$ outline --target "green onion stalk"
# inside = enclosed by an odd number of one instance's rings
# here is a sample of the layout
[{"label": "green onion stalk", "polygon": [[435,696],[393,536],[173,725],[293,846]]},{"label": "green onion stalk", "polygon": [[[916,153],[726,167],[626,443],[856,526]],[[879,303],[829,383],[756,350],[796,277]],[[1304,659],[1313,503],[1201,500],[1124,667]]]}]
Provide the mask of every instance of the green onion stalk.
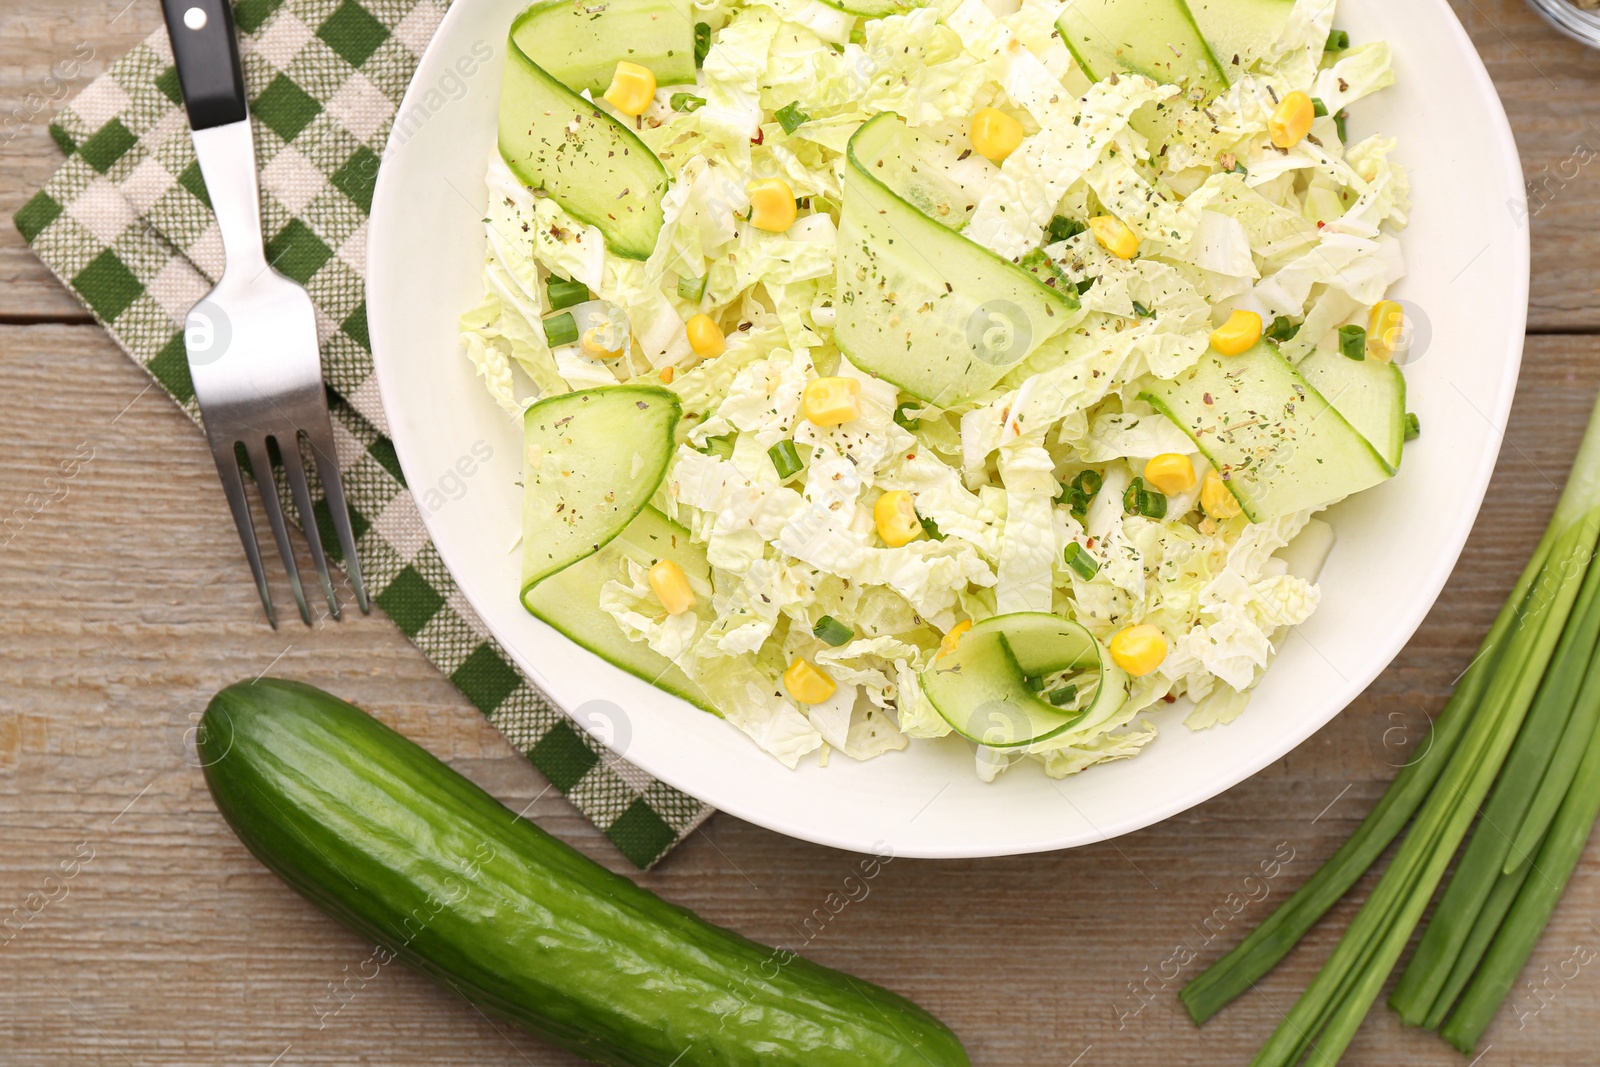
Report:
[{"label": "green onion stalk", "polygon": [[1195,1022],[1204,1022],[1268,972],[1412,823],[1393,860],[1320,972],[1252,1063],[1262,1067],[1336,1063],[1391,973],[1492,787],[1494,793],[1435,919],[1393,998],[1406,1021],[1438,1026],[1460,996],[1443,1034],[1466,1049],[1482,1033],[1536,942],[1584,845],[1600,802],[1600,768],[1600,567],[1590,567],[1600,535],[1600,410],[1597,406],[1554,516],[1487,637],[1434,725],[1421,755],[1406,766],[1347,843],[1297,892],[1235,949],[1189,984],[1179,995]]},{"label": "green onion stalk", "polygon": [[[1572,616],[1471,840],[1423,938],[1389,1001],[1406,1023],[1437,1028],[1478,961],[1464,951],[1471,940],[1481,954],[1504,912],[1484,911],[1498,885],[1505,884],[1494,908],[1510,907],[1509,882],[1523,880],[1503,869],[1522,870],[1532,850],[1517,852],[1513,836],[1546,782],[1546,773],[1579,702],[1600,633],[1600,567],[1587,567]],[[1588,742],[1587,732],[1576,744],[1580,753]],[[1572,778],[1559,784],[1560,795],[1565,795]],[[1477,930],[1480,919],[1490,925],[1486,931]]]},{"label": "green onion stalk", "polygon": [[1592,732],[1576,774],[1553,819],[1539,852],[1526,867],[1515,902],[1499,929],[1487,956],[1440,1034],[1463,1052],[1473,1049],[1508,994],[1542,934],[1584,850],[1600,812],[1600,731]]}]

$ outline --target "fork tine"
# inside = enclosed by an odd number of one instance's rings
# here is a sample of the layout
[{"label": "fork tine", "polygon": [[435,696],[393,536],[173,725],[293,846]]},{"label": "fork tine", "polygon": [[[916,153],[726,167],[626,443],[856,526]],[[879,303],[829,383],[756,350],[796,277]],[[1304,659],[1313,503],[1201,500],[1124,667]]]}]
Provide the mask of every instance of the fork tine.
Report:
[{"label": "fork tine", "polygon": [[[284,468],[300,519],[301,526],[309,545],[311,553],[332,617],[336,620],[340,619],[340,609],[331,580],[320,535],[313,510],[302,456],[299,447],[298,434],[291,441],[292,455],[284,455]],[[284,442],[280,440],[280,451],[285,447]]]},{"label": "fork tine", "polygon": [[325,415],[318,427],[302,427],[315,459],[319,475],[324,488],[331,518],[341,547],[346,572],[356,596],[359,608],[365,614],[370,613],[371,606],[362,575],[352,527],[342,486],[341,475],[333,440],[330,422]]},{"label": "fork tine", "polygon": [[243,480],[232,443],[224,445],[213,439],[213,455],[229,506],[269,622],[275,630],[278,626],[275,609],[271,598],[245,493]]},{"label": "fork tine", "polygon": [[[265,437],[245,442],[265,510],[301,616],[306,625],[312,625],[312,619],[305,598],[280,501],[278,497]],[[285,466],[289,461],[289,457],[285,457]]]}]

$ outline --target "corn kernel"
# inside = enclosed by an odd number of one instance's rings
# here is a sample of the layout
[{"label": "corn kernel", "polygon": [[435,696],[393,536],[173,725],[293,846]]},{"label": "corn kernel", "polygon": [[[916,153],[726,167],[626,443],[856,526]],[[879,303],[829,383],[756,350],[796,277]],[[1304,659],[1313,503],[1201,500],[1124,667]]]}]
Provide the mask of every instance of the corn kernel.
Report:
[{"label": "corn kernel", "polygon": [[660,371],[660,381],[664,384],[668,385],[672,383],[675,377],[675,368],[669,364]]},{"label": "corn kernel", "polygon": [[1113,660],[1126,672],[1135,677],[1142,677],[1155,671],[1166,658],[1168,651],[1167,639],[1158,627],[1148,624],[1140,624],[1125,628],[1113,636],[1110,642],[1110,649]]},{"label": "corn kernel", "polygon": [[1211,333],[1210,338],[1211,346],[1222,355],[1229,356],[1239,355],[1248,350],[1257,343],[1263,331],[1262,317],[1256,312],[1240,309],[1232,312],[1226,322]]},{"label": "corn kernel", "polygon": [[944,634],[936,659],[942,658],[954,652],[962,636],[973,627],[970,620],[962,620]]},{"label": "corn kernel", "polygon": [[804,658],[797,657],[783,674],[783,682],[790,694],[799,702],[805,704],[820,704],[833,696],[837,686],[830,677]]},{"label": "corn kernel", "polygon": [[972,147],[977,153],[999,164],[1019,147],[1024,137],[1024,128],[1015,118],[995,108],[985,107],[978,110],[974,116],[971,131]]},{"label": "corn kernel", "polygon": [[1167,496],[1179,495],[1192,489],[1195,483],[1194,468],[1188,457],[1177,453],[1164,453],[1154,457],[1146,463],[1143,472],[1144,480]]},{"label": "corn kernel", "polygon": [[860,382],[856,378],[840,377],[822,377],[810,381],[805,387],[802,400],[802,407],[805,415],[813,423],[820,426],[833,426],[852,421],[859,417]]},{"label": "corn kernel", "polygon": [[585,355],[595,359],[612,359],[621,356],[621,347],[613,347],[621,339],[617,335],[621,331],[615,331],[608,327],[594,326],[584,330],[581,339],[581,350]]},{"label": "corn kernel", "polygon": [[617,65],[611,82],[603,98],[623,114],[636,117],[647,110],[654,98],[657,86],[655,75],[649,68],[631,62],[621,61]]},{"label": "corn kernel", "polygon": [[1102,247],[1113,255],[1125,260],[1131,259],[1137,254],[1139,243],[1137,236],[1120,220],[1111,216],[1097,216],[1089,219],[1089,227]]},{"label": "corn kernel", "polygon": [[648,582],[669,615],[679,615],[694,606],[695,596],[689,584],[687,576],[678,564],[669,559],[663,559],[652,566],[648,572]]},{"label": "corn kernel", "polygon": [[780,178],[753,180],[747,184],[746,191],[751,203],[751,223],[758,228],[772,232],[782,232],[788,230],[797,219],[797,207],[793,190],[787,182]]},{"label": "corn kernel", "polygon": [[686,324],[687,337],[691,348],[695,354],[703,359],[712,358],[721,354],[725,349],[725,336],[719,325],[708,315],[700,313],[691,317]]},{"label": "corn kernel", "polygon": [[1215,519],[1230,519],[1240,514],[1242,509],[1237,499],[1217,472],[1213,470],[1207,473],[1201,489],[1200,502],[1205,513]]},{"label": "corn kernel", "polygon": [[1391,362],[1405,341],[1405,312],[1400,304],[1391,300],[1383,300],[1373,305],[1369,314],[1367,341],[1367,353],[1382,362]]},{"label": "corn kernel", "polygon": [[1313,100],[1305,93],[1298,90],[1287,94],[1278,105],[1267,123],[1270,141],[1278,148],[1287,149],[1300,142],[1310,131],[1315,115]]},{"label": "corn kernel", "polygon": [[877,531],[882,539],[891,547],[900,547],[914,540],[924,532],[909,492],[902,490],[885,492],[874,504],[874,517]]}]

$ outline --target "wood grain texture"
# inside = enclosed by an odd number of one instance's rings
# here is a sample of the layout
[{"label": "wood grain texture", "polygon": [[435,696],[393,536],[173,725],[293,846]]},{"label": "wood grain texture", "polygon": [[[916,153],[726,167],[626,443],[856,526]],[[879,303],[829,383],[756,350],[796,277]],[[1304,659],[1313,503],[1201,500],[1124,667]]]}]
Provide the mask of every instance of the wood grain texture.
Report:
[{"label": "wood grain texture", "polygon": [[[360,973],[370,948],[323,918],[249,858],[221,821],[184,749],[184,733],[215,688],[269,669],[353,698],[567,840],[618,871],[625,861],[505,744],[389,623],[378,616],[274,633],[265,627],[200,434],[91,326],[0,327],[0,522],[10,521],[0,561],[0,916],[38,910],[0,949],[0,1059],[9,1067],[76,1063],[115,1065],[309,1064],[557,1065],[576,1061],[490,1020],[396,965],[333,1000],[328,987]],[[641,882],[712,920],[908,993],[952,1023],[983,1067],[1072,1063],[1118,1067],[1244,1063],[1330,950],[1339,923],[1325,925],[1254,993],[1200,1031],[1189,1025],[1160,969],[1181,942],[1200,951],[1185,977],[1216,957],[1343,841],[1403,760],[1405,740],[1439,709],[1546,520],[1600,380],[1600,338],[1555,337],[1532,340],[1508,438],[1480,523],[1445,593],[1396,663],[1341,717],[1275,766],[1211,802],[1144,832],[1074,852],[978,862],[891,861],[863,899],[820,924],[812,917],[853,868],[850,855],[789,840],[721,814]],[[1600,975],[1585,969],[1521,1028],[1508,1012],[1490,1034],[1495,1064],[1592,1064]],[[1600,949],[1600,848],[1591,848],[1534,963],[1557,965],[1579,944]],[[1349,1064],[1460,1065],[1457,1054],[1378,1009],[1348,1056]],[[1292,854],[1265,901],[1251,904],[1207,943],[1205,924],[1263,861]]]},{"label": "wood grain texture", "polygon": [[1518,146],[1528,187],[1525,204],[1505,207],[1532,229],[1532,277],[1528,326],[1533,331],[1592,331],[1600,328],[1600,297],[1588,253],[1600,238],[1600,95],[1594,91],[1600,68],[1600,54],[1553,31],[1523,0],[1451,0],[1451,5],[1477,47],[1501,97]]},{"label": "wood grain texture", "polygon": [[[621,871],[627,865],[381,616],[274,633],[265,627],[200,434],[90,325],[0,326],[0,899],[0,1065],[58,1065],[570,1065],[578,1061],[492,1021],[396,965],[364,983],[354,978],[371,949],[323,918],[251,860],[220,820],[185,749],[185,732],[218,686],[270,669],[351,697],[600,862]],[[863,898],[808,934],[804,925],[852,869],[853,858],[719,815],[641,882],[713,920],[905,992],[952,1023],[982,1067],[1208,1065],[1246,1062],[1315,971],[1371,880],[1254,992],[1200,1031],[1186,1022],[1174,992],[1298,884],[1355,829],[1463,668],[1546,521],[1600,381],[1600,336],[1532,337],[1506,446],[1478,526],[1443,596],[1397,661],[1341,717],[1277,764],[1213,801],[1149,830],[1075,852],[979,862],[892,861]],[[1452,0],[1504,96],[1529,178],[1534,270],[1530,327],[1536,331],[1600,332],[1600,301],[1588,252],[1600,235],[1600,168],[1573,163],[1600,149],[1600,57],[1551,33],[1519,0]],[[50,68],[90,44],[90,75],[160,24],[157,4],[0,3],[0,122],[20,108],[32,120],[0,135],[0,212],[9,217],[59,161],[45,129]],[[1563,987],[1521,996],[1490,1031],[1485,1067],[1600,1063],[1600,969],[1591,963]],[[85,322],[87,316],[0,224],[0,321]],[[1590,848],[1530,970],[1560,965],[1578,945],[1600,951],[1600,846]],[[1355,1065],[1462,1065],[1468,1061],[1377,1008],[1345,1060]],[[1269,891],[1205,943],[1205,924],[1265,859],[1294,854]],[[1181,942],[1199,948],[1199,959],[1163,988],[1161,967]]]}]

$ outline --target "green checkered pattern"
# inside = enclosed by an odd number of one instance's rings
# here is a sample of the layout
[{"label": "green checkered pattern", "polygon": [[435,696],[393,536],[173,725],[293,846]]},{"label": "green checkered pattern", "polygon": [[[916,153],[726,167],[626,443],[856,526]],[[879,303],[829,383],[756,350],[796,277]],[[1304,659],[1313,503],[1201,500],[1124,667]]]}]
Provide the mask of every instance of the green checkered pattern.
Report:
[{"label": "green checkered pattern", "polygon": [[[380,156],[408,80],[445,10],[431,0],[241,0],[234,6],[261,174],[263,223],[268,256],[279,271],[306,286],[316,308],[326,384],[361,563],[379,606],[533,764],[640,867],[650,867],[709,814],[710,809],[606,753],[522,676],[465,602],[428,538],[388,437],[371,364],[363,286],[366,224]],[[181,330],[187,309],[208,291],[223,269],[223,249],[192,148],[167,35],[162,30],[131,51],[60,113],[50,131],[68,159],[41,191],[16,212],[15,225],[45,263],[75,293],[125,350],[194,418],[199,420]],[[320,492],[315,516],[326,546],[336,544]]]}]

